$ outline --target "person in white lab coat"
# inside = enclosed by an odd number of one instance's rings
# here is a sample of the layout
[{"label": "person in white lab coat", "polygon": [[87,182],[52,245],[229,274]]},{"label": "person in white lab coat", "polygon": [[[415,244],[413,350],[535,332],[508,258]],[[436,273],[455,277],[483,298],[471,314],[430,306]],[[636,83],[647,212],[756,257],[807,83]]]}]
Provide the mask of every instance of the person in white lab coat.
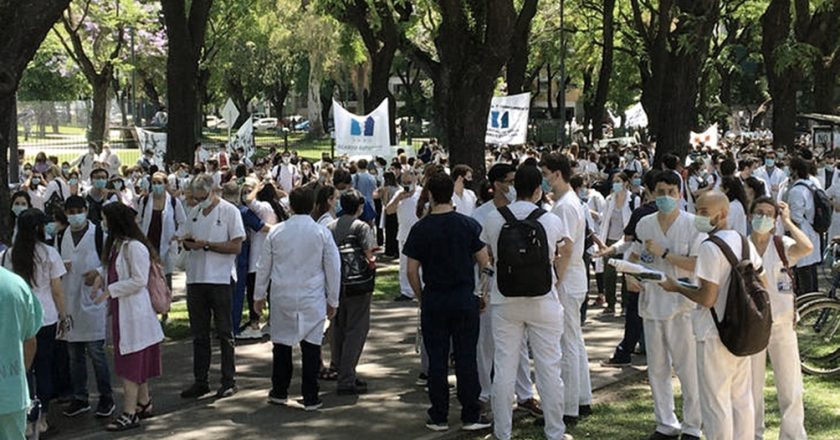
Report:
[{"label": "person in white lab coat", "polygon": [[261,310],[269,293],[271,297],[271,338],[274,345],[272,387],[268,397],[271,403],[284,404],[288,398],[288,391],[292,374],[292,346],[300,344],[302,352],[302,392],[305,410],[314,411],[321,407],[322,402],[318,395],[318,375],[320,364],[320,352],[326,318],[332,318],[338,308],[341,278],[341,264],[337,246],[329,230],[315,222],[310,215],[314,205],[314,194],[310,188],[300,187],[293,190],[288,197],[293,216],[279,224],[269,233],[257,264],[257,271],[255,291],[256,309]]},{"label": "person in white lab coat", "polygon": [[795,265],[796,289],[797,295],[818,291],[819,287],[817,272],[817,266],[822,262],[822,257],[819,244],[820,240],[819,234],[813,229],[813,223],[815,216],[815,204],[814,200],[817,184],[809,174],[811,165],[809,161],[801,157],[795,157],[790,161],[791,178],[792,184],[788,188],[787,194],[784,198],[790,209],[791,219],[808,237],[812,244],[816,243],[811,253],[802,257]]},{"label": "person in white lab coat", "polygon": [[416,182],[416,174],[412,171],[404,171],[401,176],[401,180],[402,186],[393,196],[385,209],[386,214],[397,214],[398,220],[398,231],[397,236],[399,251],[400,275],[400,295],[395,299],[398,301],[409,301],[414,299],[414,295],[407,278],[407,257],[402,254],[402,249],[412,227],[419,219],[416,213],[416,207],[422,191],[422,187]]},{"label": "person in white lab coat", "polygon": [[[624,173],[616,173],[612,180],[612,191],[606,200],[606,207],[602,216],[598,238],[609,247],[624,237],[624,229],[627,225],[633,210],[641,206],[641,198],[629,191],[629,177]],[[604,287],[606,298],[606,304],[605,313],[615,313],[617,274],[613,267],[606,265],[604,269]],[[622,286],[622,295],[626,291],[626,287]]]},{"label": "person in white lab coat", "polygon": [[[733,440],[752,439],[754,435],[754,407],[751,392],[751,358],[735,356],[722,343],[711,313],[712,306],[719,317],[725,316],[725,312],[732,267],[722,250],[713,242],[705,241],[700,245],[696,266],[696,274],[699,280],[699,288],[685,287],[669,276],[661,285],[664,290],[678,293],[700,305],[694,312],[693,325],[697,346],[698,378],[703,433],[708,439],[721,440]],[[735,255],[742,255],[743,244],[749,246],[749,259],[760,278],[764,278],[761,257],[749,240],[731,230],[726,230],[729,204],[725,195],[715,190],[702,195],[696,205],[695,227],[701,232],[712,234],[723,240]]]},{"label": "person in white lab coat", "polygon": [[[681,434],[681,440],[700,440],[701,414],[697,378],[696,343],[692,330],[691,312],[695,309],[694,304],[686,298],[663,291],[657,283],[644,283],[639,302],[639,313],[643,320],[649,380],[653,396],[654,410],[657,427],[649,439],[662,439],[675,438]],[[635,263],[640,262],[651,268],[665,273],[675,278],[692,278],[700,244],[707,235],[694,228],[694,215],[679,209],[680,189],[681,180],[672,172],[664,171],[655,178],[656,184],[654,193],[658,211],[641,219],[636,228],[636,236],[629,260]],[[683,401],[683,424],[678,420],[674,410],[674,398],[672,386],[672,370],[676,371],[682,389]]]},{"label": "person in white lab coat", "polygon": [[[800,258],[811,253],[813,246],[808,237],[792,222],[788,206],[782,202],[778,204],[770,197],[756,199],[751,208],[752,233],[750,239],[762,257],[768,281],[767,285],[773,316],[773,323],[767,349],[751,357],[752,375],[752,395],[755,407],[755,439],[760,440],[764,437],[764,394],[766,359],[769,354],[773,370],[781,417],[779,438],[783,440],[805,439],[803,396],[804,392],[795,324],[794,298],[790,268]],[[778,218],[791,236],[773,235]]]},{"label": "person in white lab coat", "polygon": [[788,179],[786,173],[776,165],[777,155],[773,150],[768,150],[764,156],[764,165],[758,168],[753,172],[753,176],[760,179],[765,183],[765,187],[769,189],[770,194],[774,199],[778,199],[783,182]]},{"label": "person in white lab coat", "polygon": [[116,153],[112,151],[109,144],[105,143],[102,148],[102,152],[100,156],[99,160],[107,170],[111,176],[115,176],[120,174],[121,162],[120,158]]},{"label": "person in white lab coat", "polygon": [[106,321],[106,303],[94,304],[91,287],[85,284],[84,274],[101,268],[101,254],[105,235],[101,228],[88,220],[86,201],[80,196],[70,196],[65,202],[64,211],[70,226],[57,236],[56,246],[68,271],[62,279],[68,313],[74,317],[74,326],[67,335],[70,363],[70,375],[73,388],[73,400],[63,412],[64,416],[73,417],[90,411],[88,388],[88,371],[86,357],[90,358],[95,375],[100,398],[96,411],[96,417],[110,417],[115,409],[109,369],[105,353]]},{"label": "person in white lab coat", "polygon": [[137,204],[138,216],[138,223],[142,231],[153,245],[161,258],[168,285],[171,290],[174,267],[173,257],[174,249],[178,246],[175,240],[179,235],[186,221],[186,216],[180,200],[170,195],[167,188],[168,182],[166,174],[162,172],[156,172],[152,177],[150,194],[142,197]]},{"label": "person in white lab coat", "polygon": [[98,303],[108,300],[109,304],[114,345],[114,367],[116,375],[123,379],[123,413],[105,428],[110,431],[122,431],[139,427],[141,418],[146,418],[152,415],[152,401],[148,381],[161,375],[161,359],[160,344],[165,337],[152,305],[147,287],[151,261],[159,262],[159,259],[140,230],[135,220],[135,210],[121,203],[111,203],[103,208],[103,229],[109,232],[102,254],[105,265],[97,274],[89,272],[95,279],[88,279],[95,292],[102,291],[94,302]]}]

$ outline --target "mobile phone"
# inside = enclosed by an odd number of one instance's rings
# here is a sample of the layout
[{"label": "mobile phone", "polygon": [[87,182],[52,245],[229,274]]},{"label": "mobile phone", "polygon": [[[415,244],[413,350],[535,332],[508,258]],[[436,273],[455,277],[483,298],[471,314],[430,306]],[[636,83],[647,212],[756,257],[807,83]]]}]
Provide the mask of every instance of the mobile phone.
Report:
[{"label": "mobile phone", "polygon": [[402,187],[405,192],[410,192],[410,185],[403,185]]}]

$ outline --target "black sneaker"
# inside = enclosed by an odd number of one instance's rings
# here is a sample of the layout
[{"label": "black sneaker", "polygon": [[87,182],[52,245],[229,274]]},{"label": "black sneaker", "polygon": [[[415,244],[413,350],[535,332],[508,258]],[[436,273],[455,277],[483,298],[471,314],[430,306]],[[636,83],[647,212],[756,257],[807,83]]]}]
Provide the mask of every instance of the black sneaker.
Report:
[{"label": "black sneaker", "polygon": [[207,384],[195,383],[192,386],[185,390],[180,393],[180,397],[186,399],[196,399],[202,397],[210,392],[209,386]]},{"label": "black sneaker", "polygon": [[568,427],[574,427],[577,425],[578,421],[578,417],[574,416],[563,416],[563,420],[564,424]]},{"label": "black sneaker", "polygon": [[216,398],[224,398],[232,396],[238,392],[238,388],[234,385],[222,385],[217,391],[215,395]]},{"label": "black sneaker", "polygon": [[304,410],[308,412],[315,411],[323,407],[323,402],[320,398],[316,398],[316,400],[308,402],[306,401],[303,402]]},{"label": "black sneaker", "polygon": [[405,295],[400,294],[393,300],[396,302],[408,302],[413,301],[413,298],[409,297]]},{"label": "black sneaker", "polygon": [[65,417],[75,417],[90,411],[91,407],[87,401],[77,400],[73,400],[69,405],[62,413]]},{"label": "black sneaker", "polygon": [[288,395],[282,395],[278,392],[271,390],[268,397],[268,402],[275,405],[286,405],[288,399]]},{"label": "black sneaker", "polygon": [[466,423],[462,426],[462,430],[467,431],[477,431],[489,428],[492,426],[492,422],[484,416],[480,416],[478,420],[470,423]]},{"label": "black sneaker", "polygon": [[106,418],[112,416],[116,408],[115,404],[113,399],[105,398],[100,398],[95,412],[95,416],[99,418]]},{"label": "black sneaker", "polygon": [[580,418],[584,418],[589,416],[592,415],[593,411],[592,410],[591,405],[580,405],[579,408],[579,414]]},{"label": "black sneaker", "polygon": [[627,361],[620,360],[612,356],[610,359],[599,362],[602,367],[621,368],[627,367],[631,365],[631,363],[629,360]]},{"label": "black sneaker", "polygon": [[416,386],[423,387],[427,386],[428,382],[428,378],[427,374],[423,373],[420,373],[415,383]]},{"label": "black sneaker", "polygon": [[689,434],[687,434],[683,433],[680,438],[680,440],[700,440],[700,437]]},{"label": "black sneaker", "polygon": [[678,440],[680,436],[676,435],[667,435],[656,431],[648,437],[648,440]]},{"label": "black sneaker", "polygon": [[361,380],[356,379],[354,385],[347,387],[337,387],[337,395],[359,395],[367,393],[368,391],[367,383]]},{"label": "black sneaker", "polygon": [[425,426],[429,429],[436,432],[441,432],[448,431],[450,426],[445,422],[435,422],[430,419],[427,419]]}]

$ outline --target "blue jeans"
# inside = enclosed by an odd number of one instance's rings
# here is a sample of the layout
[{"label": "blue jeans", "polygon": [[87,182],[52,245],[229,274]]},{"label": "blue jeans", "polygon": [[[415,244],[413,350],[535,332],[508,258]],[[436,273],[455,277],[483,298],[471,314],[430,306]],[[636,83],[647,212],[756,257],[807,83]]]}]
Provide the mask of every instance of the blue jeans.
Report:
[{"label": "blue jeans", "polygon": [[86,355],[91,359],[96,379],[98,391],[100,395],[100,399],[109,399],[113,400],[113,394],[110,379],[110,373],[104,349],[104,340],[84,342],[69,342],[70,368],[70,372],[73,385],[73,395],[74,399],[87,402],[89,397],[87,385],[88,381],[88,374],[86,360]]}]

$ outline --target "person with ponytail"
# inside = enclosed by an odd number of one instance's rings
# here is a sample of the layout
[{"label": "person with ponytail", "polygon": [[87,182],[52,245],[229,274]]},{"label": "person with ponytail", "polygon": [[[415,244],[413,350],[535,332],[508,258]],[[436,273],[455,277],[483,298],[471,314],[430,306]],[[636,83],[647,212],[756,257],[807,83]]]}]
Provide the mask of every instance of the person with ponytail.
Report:
[{"label": "person with ponytail", "polygon": [[136,211],[124,204],[117,202],[102,207],[103,218],[102,227],[109,233],[102,252],[103,266],[102,272],[89,272],[87,276],[94,289],[97,303],[108,300],[111,319],[114,354],[114,371],[123,381],[123,413],[105,428],[110,431],[122,431],[140,427],[140,420],[152,416],[152,403],[148,380],[161,376],[160,342],[164,339],[163,331],[152,306],[147,286],[151,261],[160,263],[160,258],[135,221]]},{"label": "person with ponytail", "polygon": [[61,278],[66,273],[66,269],[57,250],[47,244],[44,229],[48,220],[46,215],[38,209],[27,209],[17,216],[17,233],[12,247],[4,252],[0,258],[3,266],[17,274],[27,282],[40,303],[43,313],[41,327],[37,335],[37,350],[33,364],[36,394],[42,405],[42,417],[35,423],[40,433],[46,432],[49,428],[46,417],[54,393],[53,368],[56,350],[56,339],[64,336],[72,325],[72,318],[66,314],[64,295]]}]

